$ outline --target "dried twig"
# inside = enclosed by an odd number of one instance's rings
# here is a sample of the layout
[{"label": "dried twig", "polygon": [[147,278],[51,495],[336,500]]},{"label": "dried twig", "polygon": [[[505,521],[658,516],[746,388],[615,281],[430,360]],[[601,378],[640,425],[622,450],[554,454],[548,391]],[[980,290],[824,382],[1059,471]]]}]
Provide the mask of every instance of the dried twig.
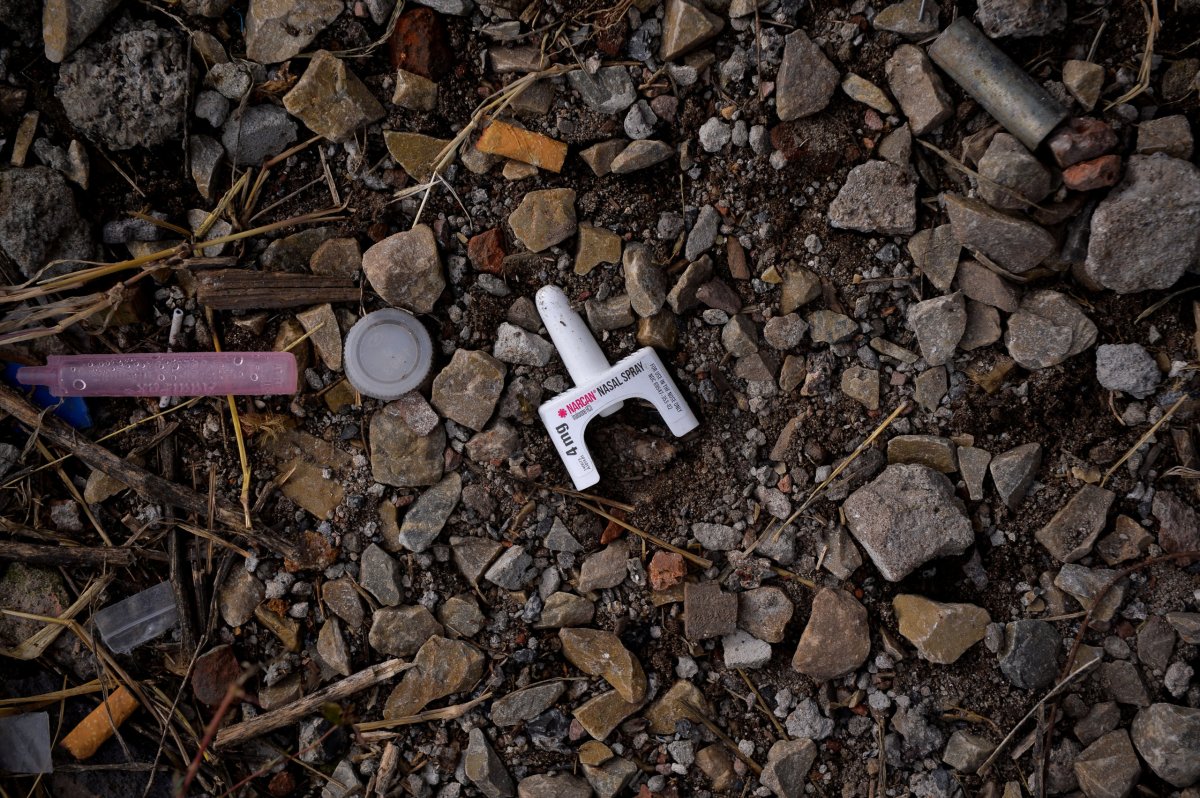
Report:
[{"label": "dried twig", "polygon": [[[106,449],[84,438],[75,430],[53,416],[42,417],[41,413],[9,388],[0,387],[0,410],[6,411],[18,421],[32,429],[36,429],[42,438],[70,451],[86,464],[105,473],[130,487],[149,501],[166,503],[204,517],[209,507],[205,497],[190,489],[169,481],[119,457]],[[293,560],[300,559],[296,547],[272,533],[243,527],[243,519],[240,513],[224,501],[217,501],[215,507],[215,519],[232,528],[254,545],[271,550]]]},{"label": "dried twig", "polygon": [[1084,673],[1088,671],[1100,662],[1102,657],[1098,656],[1079,668],[1071,672],[1064,678],[1041,699],[1016,723],[1012,729],[996,747],[992,753],[977,770],[976,773],[982,775],[987,771],[995,760],[1011,743],[1020,729],[1029,720],[1050,700],[1061,693]]},{"label": "dried twig", "polygon": [[47,545],[32,544],[15,541],[0,541],[0,560],[5,560],[40,566],[101,567],[111,566],[128,567],[139,561],[166,561],[166,557],[161,552],[139,548],[110,546],[101,547]]},{"label": "dried twig", "polygon": [[487,692],[472,700],[459,704],[418,713],[412,715],[354,724],[354,729],[359,732],[370,732],[397,726],[414,725],[431,721],[437,721],[457,719],[475,707],[492,697],[492,692]]},{"label": "dried twig", "polygon": [[217,734],[213,745],[214,749],[239,744],[298,721],[305,716],[315,711],[325,702],[336,702],[389,679],[411,668],[413,664],[397,659],[392,659],[372,666],[332,684],[317,692],[296,700],[280,708],[225,728]]},{"label": "dried twig", "polygon": [[1154,423],[1116,463],[1104,474],[1100,482],[1102,488],[1111,477],[1144,443],[1150,439],[1165,422],[1169,420],[1188,398],[1186,394],[1178,399],[1163,415],[1158,421]]},{"label": "dried twig", "polygon": [[[882,421],[870,435],[846,458],[834,468],[826,478],[812,490],[804,502],[785,520],[773,531],[772,542],[785,529],[805,512],[824,492],[843,471],[868,449],[881,434],[893,423],[895,419],[909,408],[912,403],[904,401]],[[760,536],[743,551],[747,557],[756,549],[763,536]]]},{"label": "dried twig", "polygon": [[579,500],[580,505],[586,509],[620,526],[654,545],[676,553],[703,569],[712,568],[712,561],[672,544],[650,533],[646,532],[607,512],[584,501]]}]

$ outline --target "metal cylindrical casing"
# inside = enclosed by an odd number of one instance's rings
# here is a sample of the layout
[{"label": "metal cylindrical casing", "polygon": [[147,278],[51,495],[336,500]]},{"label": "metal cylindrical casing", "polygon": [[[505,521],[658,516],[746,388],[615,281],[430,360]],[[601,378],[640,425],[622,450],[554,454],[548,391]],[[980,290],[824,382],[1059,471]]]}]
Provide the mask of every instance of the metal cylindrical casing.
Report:
[{"label": "metal cylindrical casing", "polygon": [[990,113],[993,118],[1031,150],[1035,150],[1049,133],[1067,117],[1067,111],[1043,88],[967,19],[960,17],[943,31],[928,49],[930,58]]}]

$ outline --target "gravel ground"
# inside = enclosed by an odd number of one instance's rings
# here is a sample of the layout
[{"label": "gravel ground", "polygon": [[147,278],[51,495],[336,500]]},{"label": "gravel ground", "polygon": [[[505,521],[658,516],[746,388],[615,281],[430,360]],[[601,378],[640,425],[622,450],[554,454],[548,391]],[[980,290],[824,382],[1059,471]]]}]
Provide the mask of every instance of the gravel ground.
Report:
[{"label": "gravel ground", "polygon": [[[993,0],[965,6],[736,0],[424,0],[394,8],[385,0],[186,0],[176,4],[48,3],[44,19],[0,0],[0,346],[6,362],[34,364],[53,354],[291,350],[300,365],[296,394],[256,397],[195,399],[158,416],[158,398],[90,398],[83,432],[31,437],[23,388],[5,389],[0,437],[0,608],[61,617],[75,600],[84,638],[66,631],[42,651],[17,650],[42,623],[0,616],[3,693],[14,713],[0,718],[0,770],[13,772],[5,792],[46,795],[695,796],[1200,796],[1200,542],[1196,363],[1200,360],[1200,180],[1192,145],[1200,79],[1195,2],[1167,4],[1144,71],[1147,17],[1136,3]],[[536,410],[569,402],[573,383],[532,300],[542,286],[560,286],[612,364],[645,348],[657,354],[699,424],[678,438],[646,400],[588,424],[586,441],[601,480],[577,495]],[[346,377],[342,339],[360,317],[390,306],[412,312],[433,339],[433,365],[418,389],[392,401],[360,394]],[[1029,134],[1030,108],[966,91],[938,48],[970,24],[1036,97],[1046,129]],[[97,611],[165,581],[177,621],[125,653]],[[138,707],[113,735],[101,702],[121,684],[136,689]],[[87,260],[126,268],[32,291],[26,279],[76,273]],[[103,743],[82,755],[69,733],[99,705]],[[125,459],[124,480],[99,468],[83,438]],[[194,504],[148,486],[147,474],[181,485]],[[254,531],[240,528],[244,494]]]}]

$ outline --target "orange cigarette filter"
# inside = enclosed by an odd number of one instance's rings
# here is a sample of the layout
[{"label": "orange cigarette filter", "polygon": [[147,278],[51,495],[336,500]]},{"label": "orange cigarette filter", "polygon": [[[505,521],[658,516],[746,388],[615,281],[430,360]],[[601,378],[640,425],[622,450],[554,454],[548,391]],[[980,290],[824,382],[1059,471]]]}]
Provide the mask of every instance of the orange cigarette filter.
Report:
[{"label": "orange cigarette filter", "polygon": [[61,745],[66,749],[78,760],[86,760],[95,754],[99,747],[111,737],[115,728],[119,727],[138,707],[138,701],[123,685],[109,694],[108,698],[82,720],[62,741]]}]

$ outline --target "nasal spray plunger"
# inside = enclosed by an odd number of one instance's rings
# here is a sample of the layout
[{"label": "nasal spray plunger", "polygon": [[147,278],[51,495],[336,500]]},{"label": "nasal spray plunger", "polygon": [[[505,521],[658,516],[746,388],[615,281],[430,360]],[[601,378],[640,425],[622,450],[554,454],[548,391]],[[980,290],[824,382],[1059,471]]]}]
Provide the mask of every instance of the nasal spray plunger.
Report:
[{"label": "nasal spray plunger", "polygon": [[654,405],[673,434],[680,437],[698,427],[698,421],[681,395],[656,352],[650,347],[642,348],[611,366],[580,316],[572,310],[563,291],[556,286],[545,286],[536,293],[536,304],[540,315],[576,387],[542,404],[538,411],[577,489],[584,489],[598,483],[599,474],[584,439],[585,427],[597,415],[609,416],[620,409],[626,399],[641,398]]}]

